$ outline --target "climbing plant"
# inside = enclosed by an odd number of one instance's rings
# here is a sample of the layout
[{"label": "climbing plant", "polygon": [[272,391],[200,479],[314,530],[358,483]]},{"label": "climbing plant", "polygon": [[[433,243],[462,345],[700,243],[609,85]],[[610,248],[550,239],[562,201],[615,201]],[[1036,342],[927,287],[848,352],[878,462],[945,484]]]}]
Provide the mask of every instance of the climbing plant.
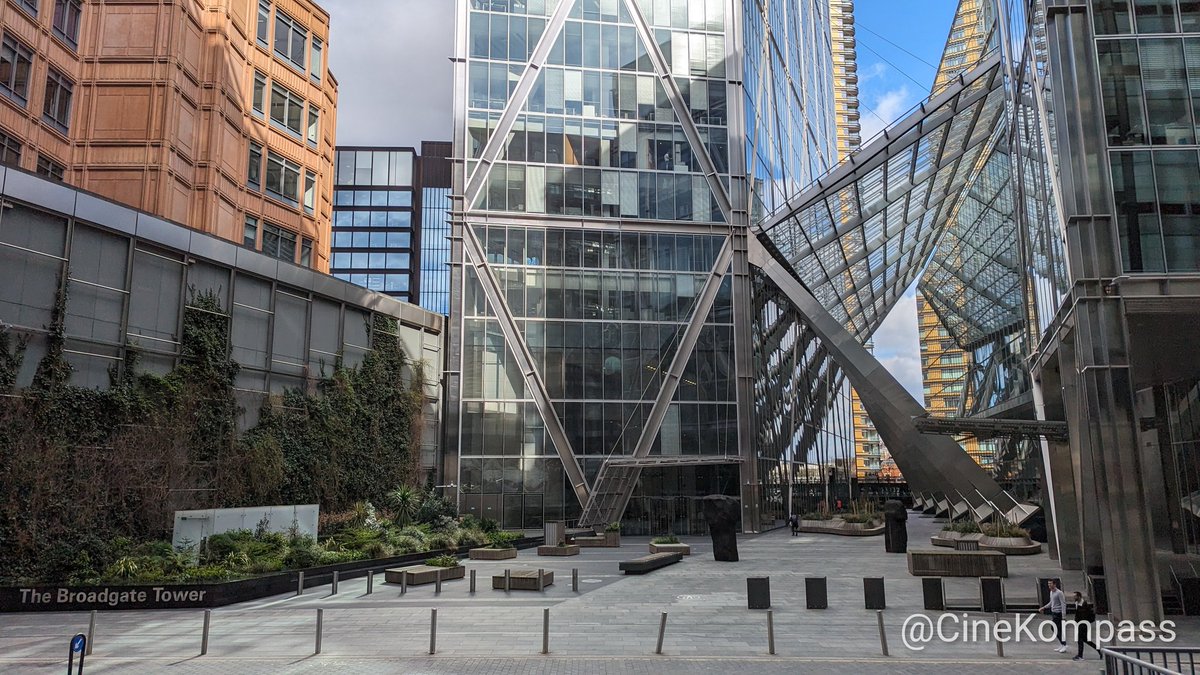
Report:
[{"label": "climbing plant", "polygon": [[45,339],[46,348],[28,388],[15,389],[28,341],[0,328],[0,395],[0,431],[0,554],[0,581],[30,580],[65,581],[95,578],[97,570],[107,568],[128,545],[116,543],[168,535],[174,510],[288,503],[319,503],[323,511],[343,509],[360,500],[385,501],[386,493],[401,484],[414,483],[425,381],[419,365],[409,362],[400,346],[395,319],[377,316],[372,326],[372,347],[357,367],[338,365],[307,387],[264,398],[258,423],[239,434],[240,411],[233,391],[240,366],[229,357],[230,318],[215,293],[192,291],[185,308],[178,365],[164,376],[139,372],[140,353],[131,347],[119,367],[110,370],[110,386],[103,390],[70,385],[71,367],[65,356],[66,285],[55,303]]}]

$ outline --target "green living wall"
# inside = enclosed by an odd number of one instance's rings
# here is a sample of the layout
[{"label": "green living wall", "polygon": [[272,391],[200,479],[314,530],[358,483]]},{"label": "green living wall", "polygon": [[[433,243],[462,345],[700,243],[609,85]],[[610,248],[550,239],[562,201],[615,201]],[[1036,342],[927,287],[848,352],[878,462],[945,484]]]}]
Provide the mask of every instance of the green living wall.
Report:
[{"label": "green living wall", "polygon": [[21,580],[65,581],[94,578],[114,558],[113,542],[170,537],[174,510],[317,502],[325,512],[346,510],[359,501],[385,502],[387,493],[399,485],[416,484],[424,384],[420,364],[409,362],[402,350],[395,319],[375,314],[371,349],[353,369],[334,362],[304,389],[265,397],[257,425],[241,433],[233,384],[240,366],[229,358],[229,316],[213,293],[194,293],[185,309],[179,364],[165,376],[139,372],[135,349],[110,373],[111,387],[101,390],[71,386],[64,338],[65,294],[58,298],[48,333],[46,352],[29,387],[18,390],[15,386],[25,353],[25,339],[0,329],[0,539],[0,583]]}]

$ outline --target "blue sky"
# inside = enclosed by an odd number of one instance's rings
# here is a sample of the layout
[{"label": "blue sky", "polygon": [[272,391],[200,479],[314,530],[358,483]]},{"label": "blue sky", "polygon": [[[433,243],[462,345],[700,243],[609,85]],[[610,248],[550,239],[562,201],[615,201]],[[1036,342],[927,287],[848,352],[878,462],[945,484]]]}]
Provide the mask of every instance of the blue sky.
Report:
[{"label": "blue sky", "polygon": [[[855,11],[860,97],[860,110],[864,141],[897,119],[928,96],[957,5],[958,0],[920,0],[901,2],[894,0],[855,0]],[[909,290],[873,337],[876,356],[919,400],[923,402],[915,298],[914,290]]]},{"label": "blue sky", "polygon": [[[330,65],[339,82],[338,141],[341,145],[418,145],[423,140],[449,140],[450,134],[452,25],[454,0],[320,0],[333,18],[330,45]],[[868,138],[927,97],[940,58],[958,0],[855,0],[863,138]],[[907,294],[875,335],[876,356],[920,399],[922,386],[913,293]]]}]

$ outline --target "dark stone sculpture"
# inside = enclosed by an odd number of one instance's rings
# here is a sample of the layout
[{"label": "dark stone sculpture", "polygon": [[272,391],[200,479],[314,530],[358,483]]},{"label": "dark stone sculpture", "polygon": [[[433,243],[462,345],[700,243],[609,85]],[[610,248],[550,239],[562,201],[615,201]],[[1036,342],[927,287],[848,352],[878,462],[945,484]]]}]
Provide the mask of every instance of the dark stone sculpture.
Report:
[{"label": "dark stone sculpture", "polygon": [[883,509],[885,521],[885,548],[887,553],[906,553],[908,540],[906,521],[908,516],[903,503],[897,500],[888,500],[883,505]]},{"label": "dark stone sculpture", "polygon": [[709,527],[713,545],[714,559],[718,561],[726,561],[735,562],[739,560],[736,538],[736,532],[741,520],[740,499],[724,495],[710,495],[703,498],[704,515]]}]

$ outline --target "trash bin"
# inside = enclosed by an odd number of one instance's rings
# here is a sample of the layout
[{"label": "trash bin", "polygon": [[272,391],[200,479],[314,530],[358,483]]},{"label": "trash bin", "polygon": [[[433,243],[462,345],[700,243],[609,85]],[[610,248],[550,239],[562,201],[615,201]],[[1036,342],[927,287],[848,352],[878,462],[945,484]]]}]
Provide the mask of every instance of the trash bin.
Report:
[{"label": "trash bin", "polygon": [[769,577],[748,577],[747,582],[748,604],[748,609],[770,609],[771,605],[770,592]]},{"label": "trash bin", "polygon": [[807,609],[826,609],[828,606],[826,577],[805,577],[806,605]]}]

